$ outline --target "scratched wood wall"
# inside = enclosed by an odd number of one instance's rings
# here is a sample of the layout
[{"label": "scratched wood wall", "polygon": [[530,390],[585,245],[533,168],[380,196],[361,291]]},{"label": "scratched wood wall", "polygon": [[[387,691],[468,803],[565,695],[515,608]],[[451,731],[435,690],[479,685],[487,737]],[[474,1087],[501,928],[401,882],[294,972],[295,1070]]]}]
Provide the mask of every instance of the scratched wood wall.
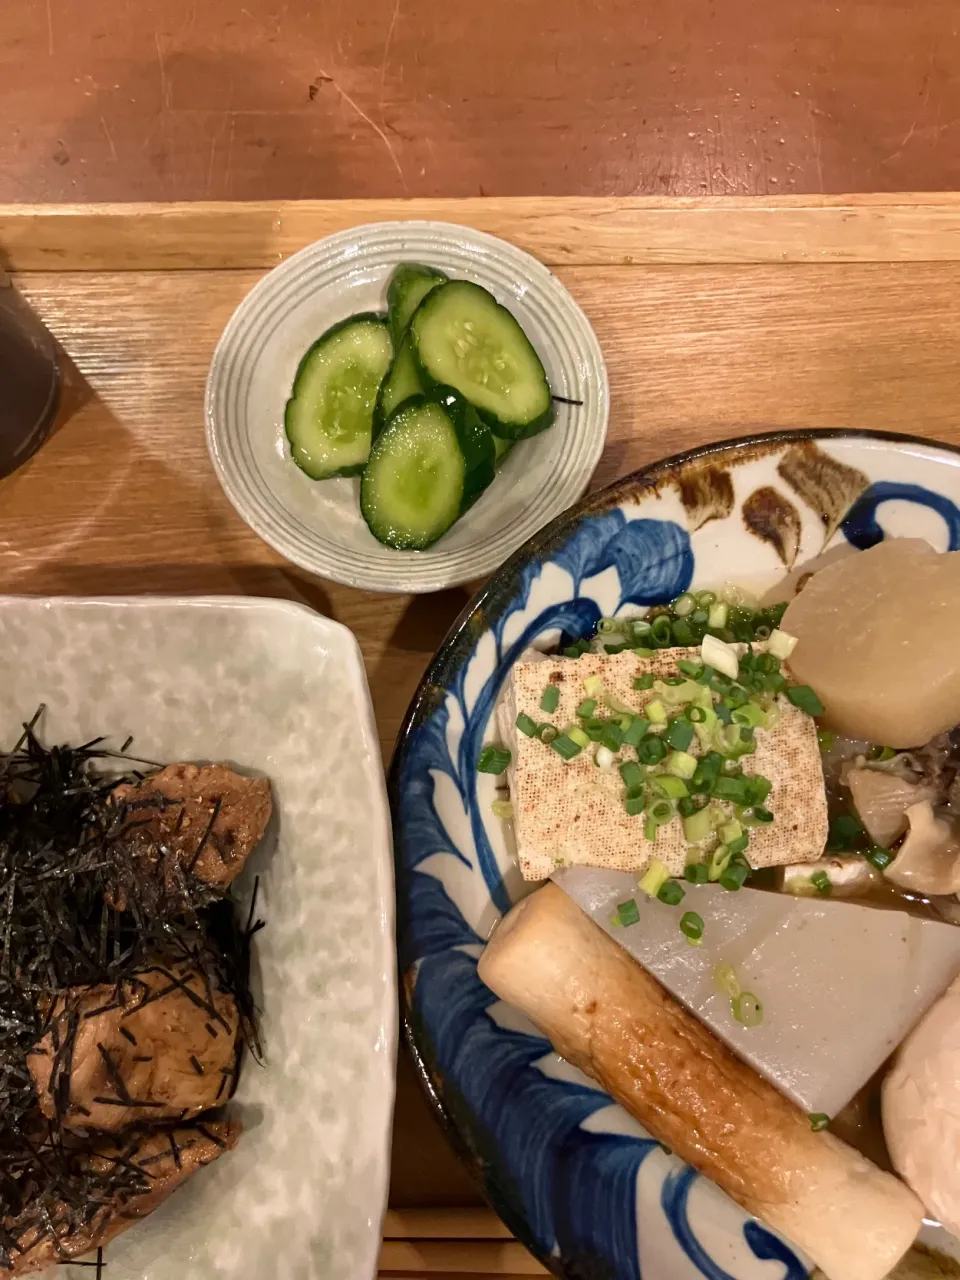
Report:
[{"label": "scratched wood wall", "polygon": [[108,0],[4,0],[0,6],[0,200],[219,199],[481,194],[747,194],[956,189],[960,183],[960,41],[956,0],[777,0],[488,0],[454,4],[435,0]]}]

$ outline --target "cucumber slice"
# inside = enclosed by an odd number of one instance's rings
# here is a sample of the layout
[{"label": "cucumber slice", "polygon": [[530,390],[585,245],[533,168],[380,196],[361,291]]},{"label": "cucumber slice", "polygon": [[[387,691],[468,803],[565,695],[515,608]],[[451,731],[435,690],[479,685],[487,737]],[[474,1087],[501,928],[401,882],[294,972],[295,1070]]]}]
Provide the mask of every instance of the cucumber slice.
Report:
[{"label": "cucumber slice", "polygon": [[495,464],[498,469],[502,462],[513,448],[516,442],[512,440],[507,440],[494,435],[493,439],[495,450]]},{"label": "cucumber slice", "polygon": [[309,349],[300,362],[285,412],[285,428],[293,459],[302,470],[313,479],[356,474],[363,470],[371,449],[373,414],[379,387],[392,357],[392,345],[385,316],[362,312],[328,329]]},{"label": "cucumber slice", "polygon": [[418,396],[401,404],[374,443],[361,484],[361,511],[372,533],[383,544],[400,549],[424,549],[440,539],[492,481],[495,472],[493,439],[487,428],[457,394],[446,390],[436,397]]},{"label": "cucumber slice", "polygon": [[427,386],[448,385],[465,397],[496,434],[508,439],[521,439],[550,427],[554,417],[553,403],[543,365],[514,316],[481,286],[465,281],[451,281],[430,292],[415,313],[411,325],[421,374]]},{"label": "cucumber slice", "polygon": [[407,399],[414,395],[423,394],[424,389],[419,377],[414,346],[411,335],[408,331],[401,339],[393,360],[380,386],[374,414],[374,439],[378,435],[393,412]]},{"label": "cucumber slice", "polygon": [[400,263],[393,272],[388,286],[387,297],[391,333],[396,346],[407,327],[414,313],[425,296],[440,284],[446,282],[448,278],[442,271],[416,263]]}]

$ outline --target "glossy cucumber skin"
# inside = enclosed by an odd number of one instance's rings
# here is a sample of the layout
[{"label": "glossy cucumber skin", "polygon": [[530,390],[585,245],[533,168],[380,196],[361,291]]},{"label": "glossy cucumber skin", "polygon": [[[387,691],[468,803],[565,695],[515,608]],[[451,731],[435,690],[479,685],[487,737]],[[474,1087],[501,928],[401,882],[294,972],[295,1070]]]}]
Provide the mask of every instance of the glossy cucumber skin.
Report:
[{"label": "glossy cucumber skin", "polygon": [[284,426],[287,439],[291,447],[292,460],[310,479],[323,479],[362,474],[366,462],[342,467],[325,473],[321,476],[315,476],[299,462],[294,451],[296,443],[291,433],[291,418],[294,412],[298,389],[304,376],[308,373],[312,356],[331,339],[347,328],[357,324],[374,323],[387,327],[389,332],[388,316],[381,312],[365,312],[351,315],[333,325],[315,340],[300,359],[294,378],[290,395],[286,403],[284,413]]},{"label": "glossy cucumber skin", "polygon": [[443,295],[450,289],[457,289],[465,285],[484,294],[497,312],[502,312],[512,332],[512,340],[523,345],[540,373],[547,396],[544,409],[540,414],[521,423],[504,418],[470,400],[467,391],[458,391],[472,406],[481,419],[495,434],[503,439],[514,441],[531,437],[550,427],[555,419],[555,407],[549,396],[549,387],[542,361],[513,314],[480,285],[455,279],[427,294],[411,319],[410,330],[413,336],[419,375],[427,390],[438,390],[447,384],[434,377],[429,368],[429,349],[425,355],[422,349],[421,334],[431,317],[431,310],[447,303]]},{"label": "glossy cucumber skin", "polygon": [[414,547],[408,542],[400,544],[380,532],[383,526],[389,524],[389,512],[385,521],[382,500],[374,505],[365,483],[361,483],[361,512],[373,536],[384,545],[407,549],[424,550],[440,539],[473,504],[493,480],[496,468],[494,441],[492,435],[467,402],[456,392],[446,388],[434,393],[414,396],[403,401],[389,418],[371,451],[371,463],[378,453],[389,446],[389,432],[396,419],[426,407],[441,409],[452,428],[464,466],[462,489],[456,516],[430,540],[423,540]]},{"label": "glossy cucumber skin", "polygon": [[448,278],[443,271],[420,263],[404,262],[395,267],[388,285],[387,300],[390,328],[395,347],[397,347],[416,310],[425,297],[436,287],[447,282]]},{"label": "glossy cucumber skin", "polygon": [[[379,390],[373,416],[373,440],[377,438],[394,412],[411,396],[425,393],[418,372],[412,337],[408,330],[401,339]],[[392,382],[397,377],[402,378],[405,384],[404,393],[389,411],[384,408],[384,399],[392,390]]]}]

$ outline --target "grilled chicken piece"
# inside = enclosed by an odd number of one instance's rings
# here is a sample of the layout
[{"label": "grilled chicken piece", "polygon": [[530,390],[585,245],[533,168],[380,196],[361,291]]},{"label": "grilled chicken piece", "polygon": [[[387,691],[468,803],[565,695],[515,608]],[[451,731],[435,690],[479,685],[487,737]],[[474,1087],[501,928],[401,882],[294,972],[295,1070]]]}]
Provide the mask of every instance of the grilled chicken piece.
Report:
[{"label": "grilled chicken piece", "polygon": [[[115,802],[123,805],[133,826],[126,836],[138,872],[147,868],[157,873],[167,893],[175,893],[187,873],[218,891],[225,892],[263,836],[273,808],[269,779],[242,777],[225,764],[199,765],[179,763],[168,766],[139,783],[118,785],[112,793]],[[116,894],[112,905],[124,909],[123,892]]]},{"label": "grilled chicken piece", "polygon": [[[121,1140],[105,1139],[89,1151],[89,1169],[101,1175],[122,1168],[125,1182],[102,1207],[91,1206],[91,1216],[80,1216],[65,1203],[55,1204],[49,1214],[49,1225],[38,1219],[37,1206],[28,1206],[20,1216],[3,1220],[4,1243],[12,1237],[18,1247],[0,1255],[0,1274],[15,1277],[41,1271],[72,1258],[80,1257],[102,1246],[152,1212],[183,1182],[236,1144],[241,1132],[241,1124],[230,1121],[211,1121],[204,1124],[132,1132]],[[56,1241],[51,1234],[50,1225],[58,1235]]]},{"label": "grilled chicken piece", "polygon": [[70,1129],[120,1130],[130,1124],[189,1119],[227,1099],[235,1072],[238,1012],[232,995],[210,988],[201,971],[184,966],[165,968],[159,965],[115,986],[104,985],[69,989],[57,996],[49,1016],[49,1029],[28,1055],[28,1063],[43,1114]]}]

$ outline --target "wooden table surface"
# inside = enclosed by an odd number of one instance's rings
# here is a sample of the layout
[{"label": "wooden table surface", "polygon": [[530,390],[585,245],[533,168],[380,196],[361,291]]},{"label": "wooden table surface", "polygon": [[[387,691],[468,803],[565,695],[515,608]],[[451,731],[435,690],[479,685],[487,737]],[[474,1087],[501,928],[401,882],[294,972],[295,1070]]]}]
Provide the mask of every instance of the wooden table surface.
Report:
[{"label": "wooden table surface", "polygon": [[[29,465],[0,483],[0,591],[31,594],[244,593],[297,599],[353,628],[363,650],[386,758],[424,665],[467,600],[465,588],[416,598],[362,592],[321,581],[283,563],[233,512],[214,478],[204,444],[202,402],[205,375],[214,344],[232,310],[263,271],[291,250],[345,224],[402,215],[404,206],[317,204],[48,211],[0,207],[0,256],[61,343],[71,363],[67,414],[56,433]],[[765,429],[809,426],[875,428],[913,432],[960,444],[960,196],[810,201],[473,201],[420,204],[409,212],[466,222],[507,235],[552,265],[595,325],[609,367],[612,408],[609,437],[595,486],[690,445]],[[479,1195],[451,1153],[401,1056],[391,1201],[395,1208],[479,1205]],[[385,1256],[397,1272],[422,1265],[394,1240]],[[426,1251],[448,1275],[466,1270],[461,1253]],[[490,1273],[525,1270],[500,1240]],[[497,1229],[482,1215],[468,1229],[482,1235]],[[390,1230],[403,1237],[405,1218],[393,1218]],[[444,1234],[433,1218],[423,1231]]]},{"label": "wooden table surface", "polygon": [[450,4],[440,0],[243,0],[3,0],[0,33],[0,200],[215,199],[553,194],[757,194],[954,189],[960,184],[960,41],[955,0],[646,0],[522,0]]}]

